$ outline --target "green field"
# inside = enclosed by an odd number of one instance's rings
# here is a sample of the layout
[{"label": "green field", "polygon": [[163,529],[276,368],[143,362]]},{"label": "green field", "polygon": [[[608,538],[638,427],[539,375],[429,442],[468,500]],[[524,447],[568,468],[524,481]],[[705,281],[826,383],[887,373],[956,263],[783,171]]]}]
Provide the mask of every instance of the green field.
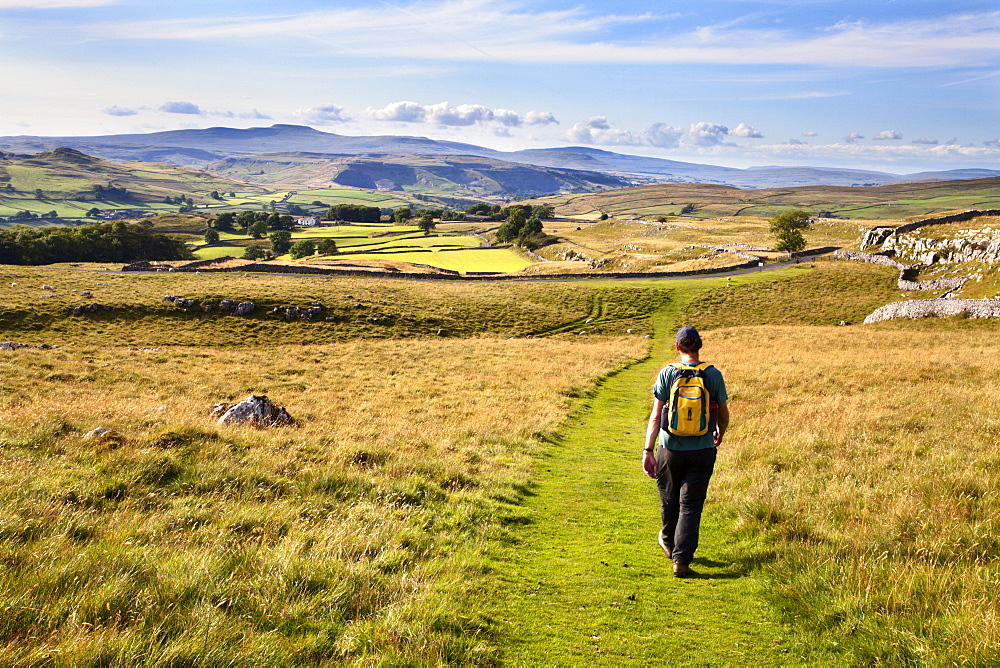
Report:
[{"label": "green field", "polygon": [[507,273],[517,272],[533,263],[507,248],[473,248],[454,252],[437,251],[433,252],[419,252],[377,253],[352,255],[348,257],[360,259],[389,258],[398,261],[429,265],[434,267],[466,273],[472,271]]}]

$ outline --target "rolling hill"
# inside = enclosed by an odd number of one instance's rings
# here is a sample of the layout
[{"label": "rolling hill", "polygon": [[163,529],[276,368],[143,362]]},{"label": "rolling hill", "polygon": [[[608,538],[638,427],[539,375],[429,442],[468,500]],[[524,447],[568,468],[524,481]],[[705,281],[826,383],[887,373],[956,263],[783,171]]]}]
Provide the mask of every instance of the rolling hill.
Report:
[{"label": "rolling hill", "polygon": [[387,154],[344,156],[334,156],[312,153],[285,153],[242,157],[231,157],[208,165],[207,169],[224,177],[262,184],[292,183],[298,185],[325,186],[332,184],[376,190],[480,197],[497,195],[527,197],[556,193],[576,193],[609,190],[633,185],[630,180],[598,172],[540,167],[468,155],[444,156],[429,155],[413,156]]},{"label": "rolling hill", "polygon": [[114,161],[152,161],[203,167],[229,158],[271,154],[305,153],[332,156],[391,156],[394,163],[411,167],[415,156],[469,156],[556,169],[600,172],[622,178],[656,182],[717,183],[750,188],[819,185],[873,185],[918,179],[955,179],[1000,176],[998,170],[959,170],[925,174],[903,175],[863,170],[808,167],[763,167],[740,169],[624,154],[587,147],[567,147],[504,152],[469,144],[403,136],[347,136],[319,131],[305,126],[275,124],[271,127],[239,129],[221,127],[136,134],[71,137],[16,136],[0,138],[0,150],[30,154],[67,147]]}]

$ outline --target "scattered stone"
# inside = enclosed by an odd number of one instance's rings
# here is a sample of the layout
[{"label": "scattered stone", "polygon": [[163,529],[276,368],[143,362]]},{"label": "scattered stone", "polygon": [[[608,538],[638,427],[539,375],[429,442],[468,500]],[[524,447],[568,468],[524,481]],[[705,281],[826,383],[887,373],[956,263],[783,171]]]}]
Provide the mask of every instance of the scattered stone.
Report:
[{"label": "scattered stone", "polygon": [[[267,427],[291,424],[293,420],[284,408],[276,405],[265,396],[257,396],[251,394],[247,399],[234,405],[228,407],[218,419],[218,424],[247,425],[261,427]],[[218,404],[212,408],[213,418],[218,409],[225,404]]]},{"label": "scattered stone", "polygon": [[55,289],[51,286],[46,284],[42,284],[42,289],[52,292]]},{"label": "scattered stone", "polygon": [[125,438],[119,433],[111,429],[103,427],[98,427],[83,435],[84,440],[93,440],[101,443],[105,443],[116,447],[125,443]]},{"label": "scattered stone", "polygon": [[31,347],[30,345],[13,342],[7,341],[9,342],[0,342],[0,350],[11,350],[26,349]]}]

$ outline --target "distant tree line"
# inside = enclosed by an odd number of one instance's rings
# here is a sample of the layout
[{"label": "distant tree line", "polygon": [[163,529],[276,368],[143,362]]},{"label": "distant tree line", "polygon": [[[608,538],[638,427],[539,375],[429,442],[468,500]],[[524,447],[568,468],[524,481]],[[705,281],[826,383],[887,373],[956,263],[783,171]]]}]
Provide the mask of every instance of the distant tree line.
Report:
[{"label": "distant tree line", "polygon": [[552,218],[554,214],[553,206],[517,204],[504,207],[498,204],[491,205],[484,203],[479,203],[465,209],[465,213],[474,215],[485,216],[490,220],[495,221],[507,220],[513,211],[520,211],[526,220],[533,218],[543,220]]},{"label": "distant tree line", "polygon": [[75,227],[32,227],[20,225],[0,230],[0,264],[25,265],[39,265],[60,262],[131,262],[141,260],[174,260],[193,259],[193,255],[183,242],[154,232],[150,223],[127,224],[121,221],[107,223],[87,224]]},{"label": "distant tree line", "polygon": [[[6,218],[7,221],[13,222],[42,219],[57,219],[59,216],[57,211],[53,210],[49,212],[41,214],[29,211],[23,210],[22,211],[18,211]],[[4,220],[1,216],[0,220]]]},{"label": "distant tree line", "polygon": [[363,205],[351,204],[337,204],[330,206],[325,219],[329,220],[349,222],[372,222],[376,223],[380,222],[382,214],[382,208]]},{"label": "distant tree line", "polygon": [[240,232],[256,238],[263,238],[268,230],[291,230],[294,226],[294,219],[287,215],[281,215],[276,212],[256,211],[245,210],[240,212],[224,212],[214,219],[212,224],[217,231]]},{"label": "distant tree line", "polygon": [[98,200],[108,200],[127,201],[132,199],[132,196],[125,187],[114,187],[110,185],[106,186],[96,185],[96,183],[93,187],[94,198]]}]

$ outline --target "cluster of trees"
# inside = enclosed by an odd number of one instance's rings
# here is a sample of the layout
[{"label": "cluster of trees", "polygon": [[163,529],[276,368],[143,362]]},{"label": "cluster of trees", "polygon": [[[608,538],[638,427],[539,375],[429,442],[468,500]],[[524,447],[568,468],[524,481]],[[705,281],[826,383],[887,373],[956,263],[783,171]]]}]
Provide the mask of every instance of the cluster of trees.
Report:
[{"label": "cluster of trees", "polygon": [[498,204],[491,205],[484,203],[479,203],[465,209],[465,213],[475,215],[485,216],[494,221],[499,221],[508,219],[513,211],[520,211],[526,220],[533,218],[544,220],[552,218],[554,214],[553,206],[517,204],[504,207]]},{"label": "cluster of trees", "polygon": [[93,189],[94,196],[96,200],[106,200],[127,201],[132,199],[132,195],[123,187],[103,186],[94,184]]},{"label": "cluster of trees", "polygon": [[192,255],[183,242],[154,232],[150,222],[131,224],[117,221],[109,223],[86,224],[71,228],[61,227],[32,227],[20,225],[0,230],[0,264],[37,265],[59,262],[131,262],[141,260],[173,260],[194,259]]},{"label": "cluster of trees", "polygon": [[511,207],[506,221],[500,225],[496,233],[496,239],[502,243],[512,242],[519,246],[532,250],[557,241],[555,237],[544,234],[541,220],[536,215],[526,219],[524,206]]},{"label": "cluster of trees", "polygon": [[287,215],[280,215],[276,212],[256,211],[245,210],[238,213],[232,212],[225,212],[216,217],[213,223],[215,229],[221,231],[238,232],[250,235],[255,238],[263,238],[268,230],[291,230],[294,226],[294,219]]},{"label": "cluster of trees", "polygon": [[241,258],[250,260],[269,259],[272,255],[280,255],[288,252],[292,259],[298,259],[316,254],[327,255],[337,254],[338,250],[335,239],[324,239],[317,242],[310,240],[299,240],[292,244],[290,232],[283,230],[279,230],[270,235],[271,247],[271,252],[256,243],[247,246]]},{"label": "cluster of trees", "polygon": [[18,211],[5,219],[11,222],[15,222],[28,220],[47,219],[54,219],[58,218],[58,212],[55,210],[45,213],[40,214],[24,210]]},{"label": "cluster of trees", "polygon": [[382,214],[382,208],[363,205],[353,204],[336,204],[329,207],[326,219],[331,220],[349,222],[372,222],[376,223],[380,222]]}]

